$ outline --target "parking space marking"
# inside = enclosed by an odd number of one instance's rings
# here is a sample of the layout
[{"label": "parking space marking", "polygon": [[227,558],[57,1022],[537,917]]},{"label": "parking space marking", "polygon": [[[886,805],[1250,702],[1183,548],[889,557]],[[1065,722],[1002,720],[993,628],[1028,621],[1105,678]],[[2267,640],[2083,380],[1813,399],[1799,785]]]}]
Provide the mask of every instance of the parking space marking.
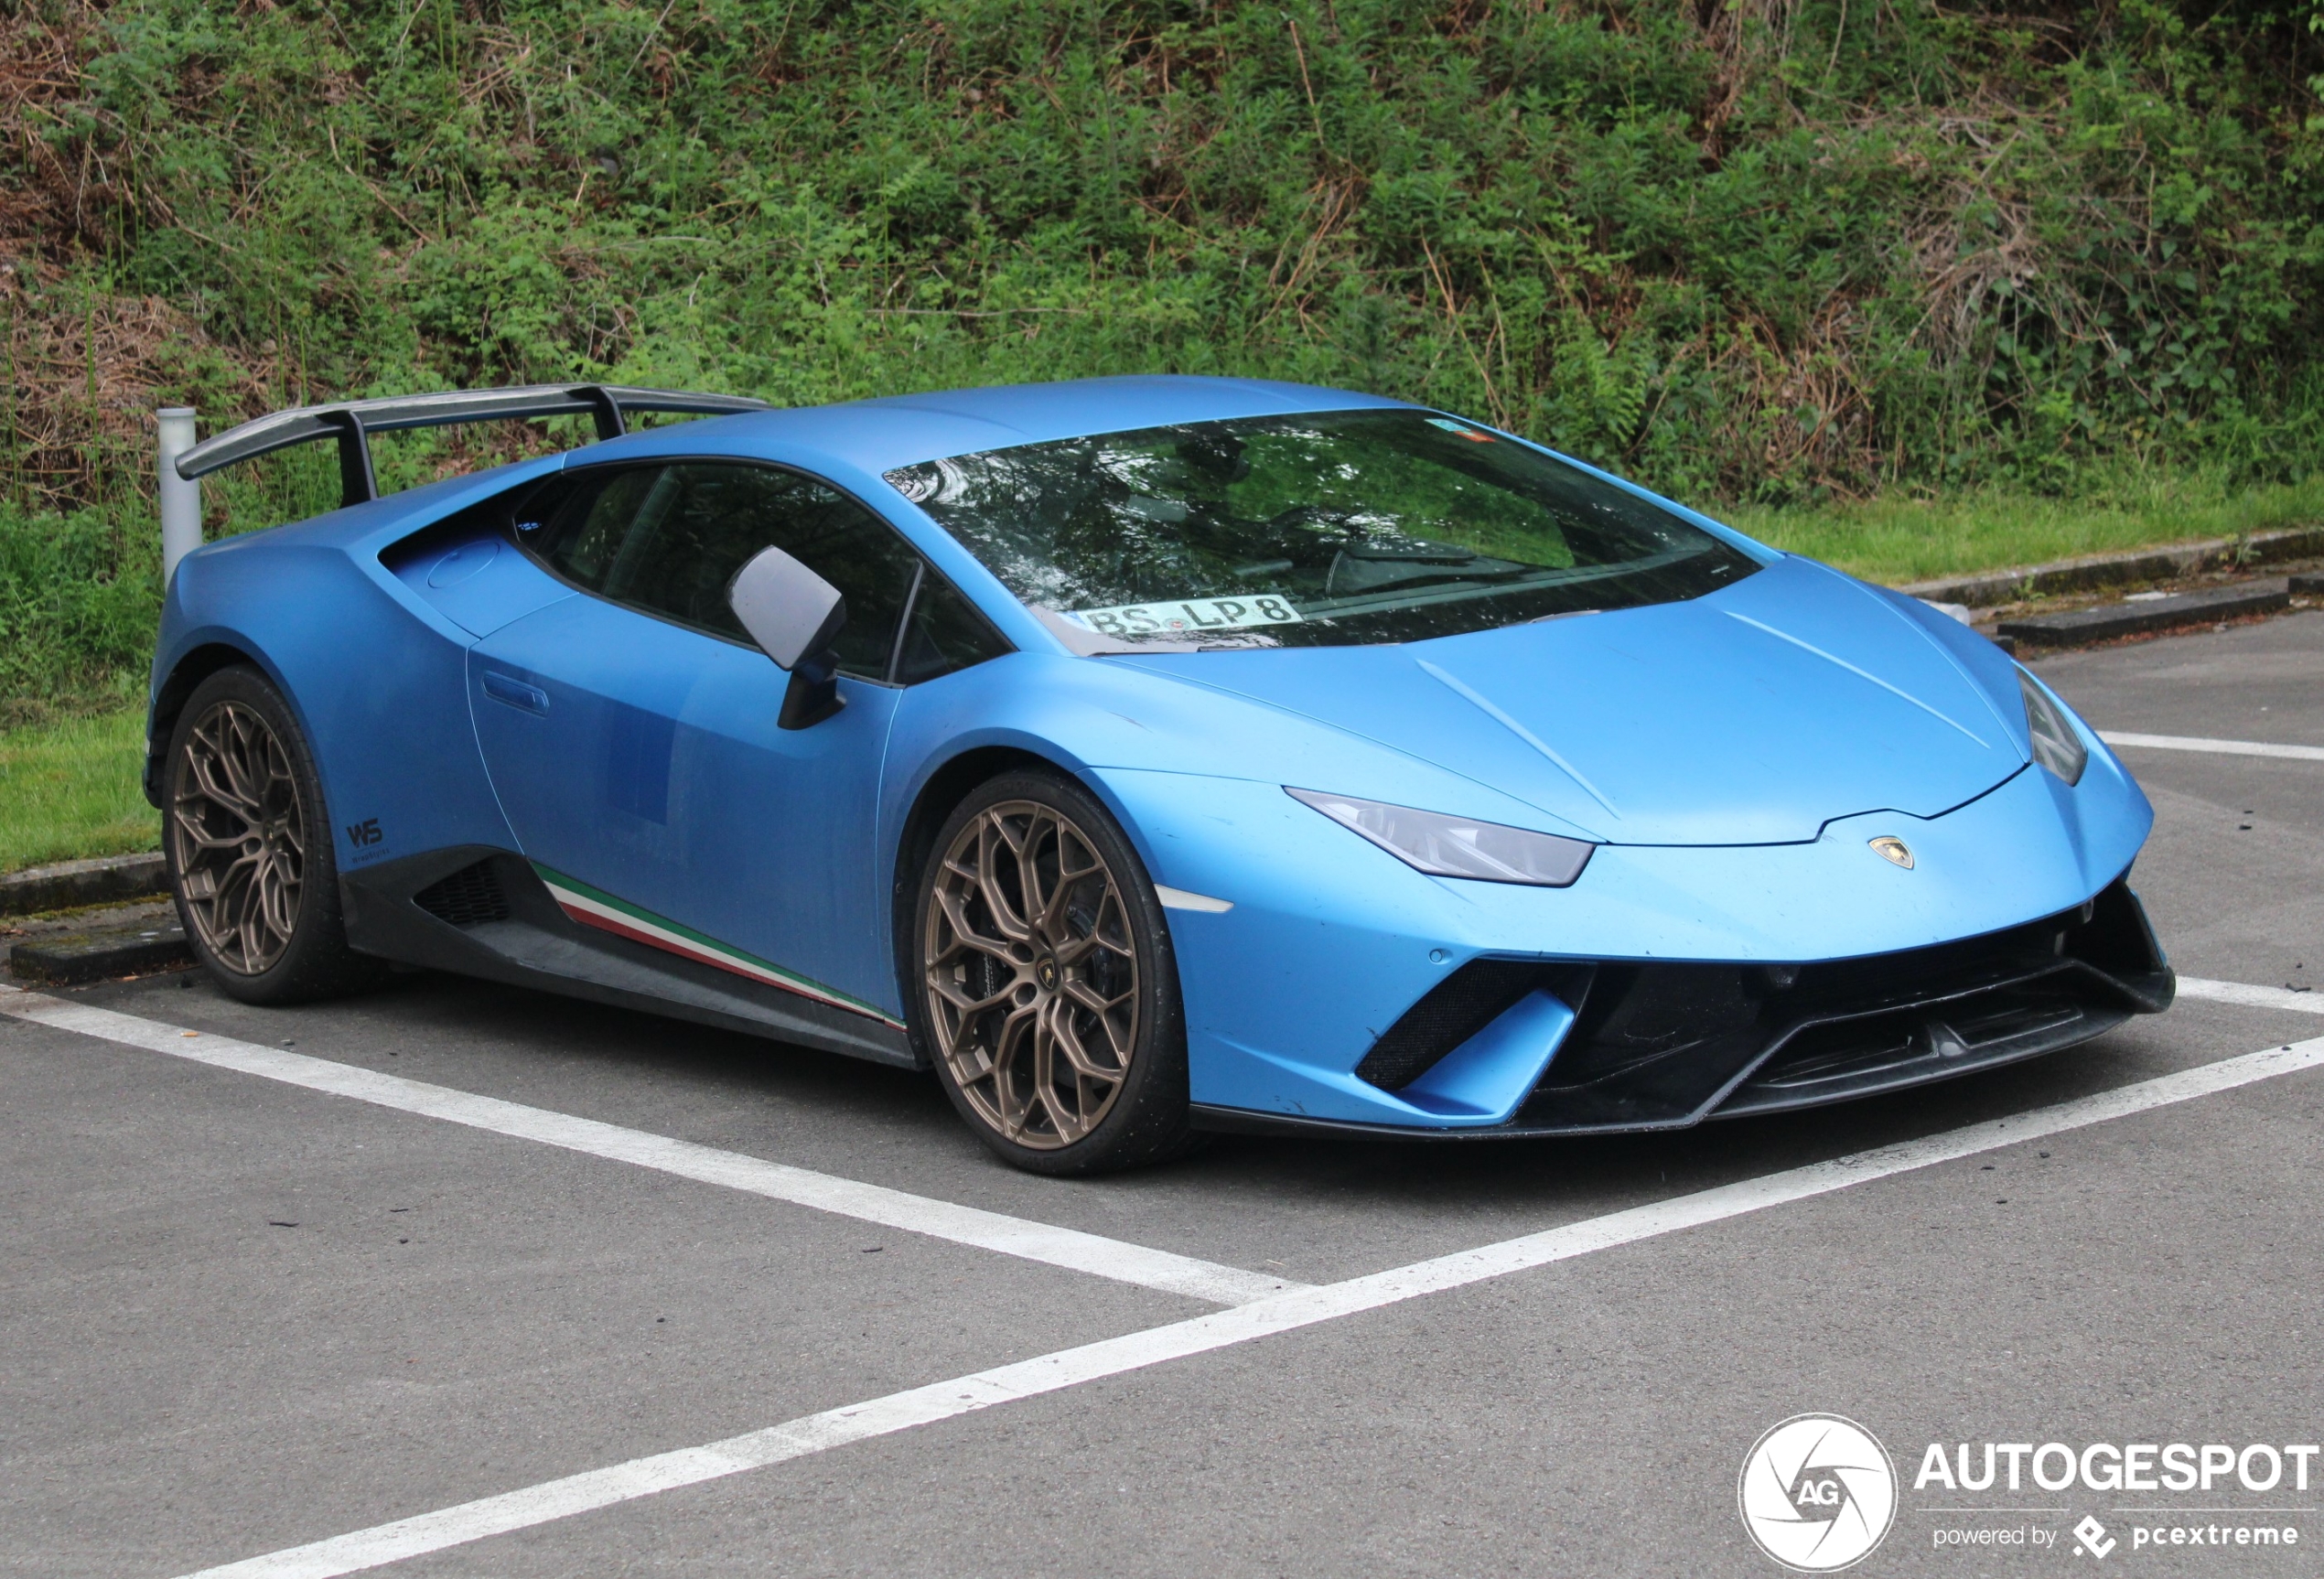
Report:
[{"label": "parking space marking", "polygon": [[2180,995],[2249,1006],[2324,1015],[2324,994],[2180,976],[2176,986]]},{"label": "parking space marking", "polygon": [[888,1227],[1221,1305],[1240,1305],[1306,1286],[1290,1280],[764,1160],[644,1132],[421,1082],[0,985],[0,1014],[154,1052],[695,1180]]},{"label": "parking space marking", "polygon": [[2324,1065],[2324,1037],[2233,1058],[2039,1110],[1677,1198],[1344,1282],[1314,1287],[813,1414],[723,1441],[644,1457],[205,1570],[185,1579],[330,1579],[670,1490],[808,1456],[829,1449],[1731,1218]]},{"label": "parking space marking", "polygon": [[2099,731],[2100,737],[2109,745],[2185,751],[2324,761],[2324,747],[2200,737],[2187,737],[2121,732]]}]

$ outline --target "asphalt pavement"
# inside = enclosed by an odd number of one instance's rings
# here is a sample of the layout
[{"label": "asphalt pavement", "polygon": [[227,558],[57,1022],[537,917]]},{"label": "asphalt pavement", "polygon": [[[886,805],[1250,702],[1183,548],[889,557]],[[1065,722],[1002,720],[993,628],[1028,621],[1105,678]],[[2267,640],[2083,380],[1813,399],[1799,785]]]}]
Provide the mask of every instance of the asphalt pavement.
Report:
[{"label": "asphalt pavement", "polygon": [[[1853,1573],[1962,1575],[2070,1570],[2305,1575],[2324,1567],[2324,1459],[2283,1456],[2324,1434],[2323,1040],[2324,923],[2324,759],[2125,746],[2158,817],[2135,879],[2190,991],[2176,1008],[2068,1053],[1889,1099],[1648,1138],[1443,1147],[1235,1138],[1177,1165],[1097,1182],[1033,1179],[991,1162],[926,1078],[652,1018],[430,973],[333,1005],[255,1011],[181,973],[0,1003],[0,1572],[50,1575],[383,1572],[401,1574],[1779,1574],[1738,1513],[1738,1474],[1763,1432],[1804,1412],[1858,1422],[1894,1464],[1894,1523]],[[2324,614],[2042,659],[2036,668],[2103,732],[2324,747]],[[2270,1445],[2281,1477],[2215,1475],[2209,1489],[1945,1488],[1924,1455],[1989,1444]]]}]

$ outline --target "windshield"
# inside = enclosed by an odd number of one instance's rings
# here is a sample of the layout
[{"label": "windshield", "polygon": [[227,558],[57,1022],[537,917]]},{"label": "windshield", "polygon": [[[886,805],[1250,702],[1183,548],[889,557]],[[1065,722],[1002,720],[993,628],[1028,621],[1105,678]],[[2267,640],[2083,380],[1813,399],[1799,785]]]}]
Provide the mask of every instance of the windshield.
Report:
[{"label": "windshield", "polygon": [[1484,629],[1561,615],[1690,599],[1742,579],[1759,565],[1737,549],[1642,499],[1536,450],[1447,417],[1407,409],[1332,413],[1159,427],[984,452],[901,467],[885,476],[971,550],[1018,597],[1056,624],[1109,644],[1231,647],[1399,642]]}]

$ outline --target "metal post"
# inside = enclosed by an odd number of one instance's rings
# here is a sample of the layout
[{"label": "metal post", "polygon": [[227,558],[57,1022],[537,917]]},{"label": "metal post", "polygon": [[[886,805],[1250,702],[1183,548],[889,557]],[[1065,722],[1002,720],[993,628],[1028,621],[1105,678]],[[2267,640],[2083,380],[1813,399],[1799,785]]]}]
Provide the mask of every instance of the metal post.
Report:
[{"label": "metal post", "polygon": [[176,467],[178,457],[196,445],[196,413],[192,408],[174,407],[158,410],[158,493],[165,588],[180,559],[203,543],[199,482],[180,478]]}]

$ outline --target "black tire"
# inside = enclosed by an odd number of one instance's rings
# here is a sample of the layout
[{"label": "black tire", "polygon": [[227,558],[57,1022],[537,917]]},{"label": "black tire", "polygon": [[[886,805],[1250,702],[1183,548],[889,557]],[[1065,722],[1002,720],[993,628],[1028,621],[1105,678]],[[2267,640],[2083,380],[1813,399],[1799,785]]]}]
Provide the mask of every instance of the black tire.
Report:
[{"label": "black tire", "polygon": [[[1186,1041],[1178,976],[1166,918],[1143,865],[1112,817],[1091,793],[1061,775],[1028,770],[1006,773],[973,790],[940,828],[917,884],[902,971],[909,1029],[957,1111],[989,1148],[1015,1167],[1049,1176],[1090,1176],[1158,1162],[1191,1149]],[[995,849],[991,879],[1015,898],[978,911],[984,874],[977,850]],[[1049,906],[1023,902],[1028,883],[1038,891],[1043,870],[1068,877],[1049,883]],[[1025,943],[991,947],[1017,927],[1028,928]],[[1024,853],[1005,844],[1010,826],[1024,829]],[[974,942],[954,925],[955,915],[967,921]],[[1135,1006],[1125,1029],[1119,1010]]]},{"label": "black tire", "polygon": [[173,725],[164,772],[164,848],[174,901],[195,955],[227,994],[249,1004],[286,1004],[328,997],[372,984],[386,973],[385,963],[348,947],[337,878],[333,829],[311,755],[288,705],[270,682],[255,669],[237,665],[212,673],[194,690]]}]

